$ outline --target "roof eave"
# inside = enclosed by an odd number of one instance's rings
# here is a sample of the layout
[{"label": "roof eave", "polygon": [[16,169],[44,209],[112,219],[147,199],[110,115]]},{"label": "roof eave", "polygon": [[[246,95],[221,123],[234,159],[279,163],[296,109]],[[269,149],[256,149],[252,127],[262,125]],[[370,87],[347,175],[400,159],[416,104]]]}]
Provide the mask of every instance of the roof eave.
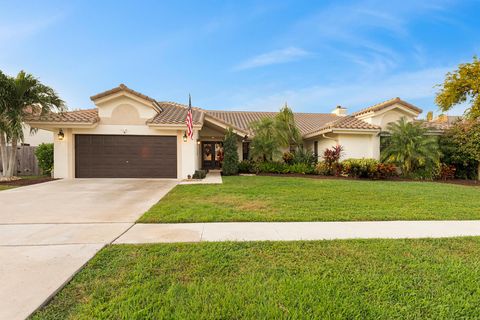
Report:
[{"label": "roof eave", "polygon": [[353,116],[359,118],[365,117],[372,114],[378,113],[396,104],[398,104],[402,105],[408,109],[412,114],[416,114],[416,116],[417,116],[424,111],[420,108],[397,97],[397,98],[387,102],[387,103],[372,106],[363,110],[350,114]]},{"label": "roof eave", "polygon": [[330,128],[325,128],[315,132],[309,133],[303,136],[304,139],[309,139],[328,133],[343,133],[364,134],[373,134],[378,133],[382,130],[380,128],[364,129],[345,128],[329,127]]},{"label": "roof eave", "polygon": [[211,122],[211,123],[220,127],[226,130],[231,127],[234,133],[235,133],[240,136],[250,135],[249,134],[249,132],[235,126],[219,119],[218,118],[213,116],[206,113],[205,113],[204,117],[204,121]]},{"label": "roof eave", "polygon": [[[147,123],[147,126],[154,128],[163,128],[181,130],[185,130],[186,128],[185,124],[171,124],[153,123]],[[194,124],[193,127],[195,129],[200,129],[204,126],[201,124]]]},{"label": "roof eave", "polygon": [[98,121],[94,122],[72,122],[68,121],[68,122],[64,121],[60,122],[61,121],[25,121],[29,126],[37,128],[40,127],[62,128],[94,128],[98,125]]}]

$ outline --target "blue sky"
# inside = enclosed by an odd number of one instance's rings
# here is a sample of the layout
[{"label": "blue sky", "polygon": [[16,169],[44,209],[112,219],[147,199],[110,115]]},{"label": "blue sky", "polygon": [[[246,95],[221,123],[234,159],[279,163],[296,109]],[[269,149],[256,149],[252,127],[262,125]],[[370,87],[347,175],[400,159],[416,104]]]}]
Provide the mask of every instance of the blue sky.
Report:
[{"label": "blue sky", "polygon": [[[249,1],[118,1],[0,1],[0,69],[12,75],[23,69],[37,76],[45,83],[55,88],[71,109],[94,107],[88,97],[123,83],[132,88],[157,99],[186,103],[191,92],[194,105],[210,109],[243,110],[276,110],[286,102],[297,112],[329,112],[337,105],[346,106],[350,112],[393,97],[398,96],[426,110],[437,110],[434,103],[435,85],[442,82],[446,72],[455,68],[460,63],[469,61],[480,52],[480,1]],[[462,113],[461,106],[449,114]]]}]

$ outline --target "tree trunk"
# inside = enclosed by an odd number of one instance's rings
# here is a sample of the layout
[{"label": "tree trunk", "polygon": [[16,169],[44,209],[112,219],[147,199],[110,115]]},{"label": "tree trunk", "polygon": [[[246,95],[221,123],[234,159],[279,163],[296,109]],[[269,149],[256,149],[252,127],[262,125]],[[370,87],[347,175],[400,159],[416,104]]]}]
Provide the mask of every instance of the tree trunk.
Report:
[{"label": "tree trunk", "polygon": [[8,159],[7,150],[5,133],[0,131],[0,153],[2,164],[2,175],[5,176],[6,176],[8,165]]},{"label": "tree trunk", "polygon": [[5,176],[7,177],[11,177],[15,175],[16,165],[17,144],[17,138],[12,138],[11,145],[11,151],[8,158],[8,164],[7,171]]},{"label": "tree trunk", "polygon": [[480,182],[480,162],[479,160],[477,167],[477,178]]}]

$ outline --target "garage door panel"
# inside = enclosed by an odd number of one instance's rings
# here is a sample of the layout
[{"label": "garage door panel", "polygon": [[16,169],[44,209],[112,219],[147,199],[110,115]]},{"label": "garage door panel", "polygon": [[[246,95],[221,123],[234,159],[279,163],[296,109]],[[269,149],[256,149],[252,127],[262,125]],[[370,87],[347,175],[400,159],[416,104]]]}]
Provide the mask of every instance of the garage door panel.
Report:
[{"label": "garage door panel", "polygon": [[76,177],[81,178],[92,178],[96,177],[101,178],[173,178],[177,178],[177,140],[175,136],[127,136],[105,135],[75,135]]}]

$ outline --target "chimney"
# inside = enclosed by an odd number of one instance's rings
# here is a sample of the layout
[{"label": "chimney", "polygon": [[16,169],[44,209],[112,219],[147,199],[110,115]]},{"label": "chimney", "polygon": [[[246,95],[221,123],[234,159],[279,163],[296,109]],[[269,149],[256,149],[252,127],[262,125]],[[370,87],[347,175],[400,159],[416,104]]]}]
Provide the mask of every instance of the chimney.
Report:
[{"label": "chimney", "polygon": [[343,116],[347,116],[347,108],[345,108],[341,106],[337,106],[332,112],[334,114],[338,116],[345,117]]}]

